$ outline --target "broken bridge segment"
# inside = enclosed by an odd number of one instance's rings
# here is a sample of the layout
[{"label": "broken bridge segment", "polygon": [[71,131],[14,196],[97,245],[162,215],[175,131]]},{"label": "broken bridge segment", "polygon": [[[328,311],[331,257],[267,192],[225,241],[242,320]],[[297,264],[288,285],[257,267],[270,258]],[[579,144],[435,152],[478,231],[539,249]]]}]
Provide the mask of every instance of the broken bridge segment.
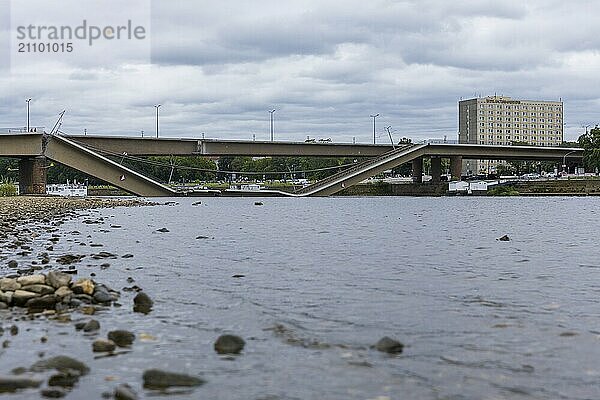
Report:
[{"label": "broken bridge segment", "polygon": [[164,185],[107,158],[64,137],[56,135],[45,135],[43,146],[43,155],[49,159],[75,169],[106,182],[114,186],[136,195],[147,197],[153,197],[178,196],[178,192]]}]

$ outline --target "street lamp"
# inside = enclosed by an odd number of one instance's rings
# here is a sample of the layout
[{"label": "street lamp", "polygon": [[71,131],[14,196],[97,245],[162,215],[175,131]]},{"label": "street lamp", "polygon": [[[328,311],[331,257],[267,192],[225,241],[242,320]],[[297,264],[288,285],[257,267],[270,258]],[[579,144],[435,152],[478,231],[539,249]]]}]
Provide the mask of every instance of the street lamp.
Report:
[{"label": "street lamp", "polygon": [[30,98],[26,100],[27,106],[27,132],[31,131],[30,130],[30,103],[32,99]]},{"label": "street lamp", "polygon": [[270,134],[271,142],[275,141],[274,140],[274,114],[276,110],[275,109],[267,111],[270,113]]},{"label": "street lamp", "polygon": [[577,151],[573,151],[566,153],[563,158],[563,173],[567,172],[565,171],[566,165],[566,159],[568,155],[576,152]]},{"label": "street lamp", "polygon": [[154,106],[156,109],[156,138],[160,137],[159,136],[159,109],[161,106],[161,104],[159,104]]},{"label": "street lamp", "polygon": [[371,118],[373,118],[373,144],[376,144],[376,118],[380,116],[380,114],[378,113],[374,115],[370,115]]}]

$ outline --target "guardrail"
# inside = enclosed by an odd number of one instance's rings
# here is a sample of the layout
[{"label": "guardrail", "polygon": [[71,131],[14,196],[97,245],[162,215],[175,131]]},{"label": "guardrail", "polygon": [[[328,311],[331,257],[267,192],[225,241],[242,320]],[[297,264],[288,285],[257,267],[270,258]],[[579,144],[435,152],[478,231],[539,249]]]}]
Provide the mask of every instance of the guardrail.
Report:
[{"label": "guardrail", "polygon": [[0,128],[0,134],[17,134],[38,133],[44,133],[45,129],[45,127],[35,127],[31,126],[28,131],[26,127]]}]

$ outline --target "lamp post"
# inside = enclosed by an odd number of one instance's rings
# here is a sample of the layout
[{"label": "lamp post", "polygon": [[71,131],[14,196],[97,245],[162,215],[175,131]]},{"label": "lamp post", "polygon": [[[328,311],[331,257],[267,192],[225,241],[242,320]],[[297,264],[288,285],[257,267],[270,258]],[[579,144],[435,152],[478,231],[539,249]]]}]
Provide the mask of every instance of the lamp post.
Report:
[{"label": "lamp post", "polygon": [[159,109],[161,106],[161,104],[159,104],[154,106],[156,109],[156,138],[160,137],[159,136]]},{"label": "lamp post", "polygon": [[30,103],[32,99],[30,98],[26,100],[27,106],[27,127],[26,129],[28,133],[30,130]]},{"label": "lamp post", "polygon": [[378,113],[374,115],[370,115],[371,118],[373,118],[373,144],[376,144],[376,118],[380,116],[380,114]]},{"label": "lamp post", "polygon": [[566,159],[568,155],[576,152],[577,151],[573,151],[566,153],[563,157],[563,173],[567,172],[565,171],[566,165]]},{"label": "lamp post", "polygon": [[276,110],[275,109],[267,111],[270,113],[270,139],[272,143],[274,140],[274,114]]}]

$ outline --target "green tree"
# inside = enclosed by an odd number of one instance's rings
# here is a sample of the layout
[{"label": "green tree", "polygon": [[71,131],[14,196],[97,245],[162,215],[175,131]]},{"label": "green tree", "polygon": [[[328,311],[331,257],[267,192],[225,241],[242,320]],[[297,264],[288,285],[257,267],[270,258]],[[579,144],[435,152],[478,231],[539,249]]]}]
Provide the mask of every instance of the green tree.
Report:
[{"label": "green tree", "polygon": [[595,127],[585,134],[579,137],[578,142],[579,146],[584,149],[584,154],[583,158],[584,166],[589,170],[595,170],[600,169],[600,129],[597,124]]}]

